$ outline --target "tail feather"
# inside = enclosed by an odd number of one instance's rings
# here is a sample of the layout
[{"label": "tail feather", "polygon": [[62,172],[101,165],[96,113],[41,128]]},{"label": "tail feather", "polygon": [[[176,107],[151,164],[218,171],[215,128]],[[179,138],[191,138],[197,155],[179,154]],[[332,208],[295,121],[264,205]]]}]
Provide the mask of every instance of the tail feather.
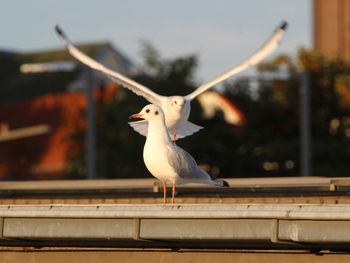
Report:
[{"label": "tail feather", "polygon": [[211,179],[211,180],[216,186],[223,187],[230,187],[229,183],[226,181],[222,179],[217,178],[210,175]]}]

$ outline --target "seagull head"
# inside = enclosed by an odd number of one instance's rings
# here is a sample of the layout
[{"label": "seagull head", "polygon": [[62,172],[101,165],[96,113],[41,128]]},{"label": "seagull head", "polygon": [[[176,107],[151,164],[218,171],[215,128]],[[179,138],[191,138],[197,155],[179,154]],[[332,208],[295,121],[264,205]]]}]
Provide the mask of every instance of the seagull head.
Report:
[{"label": "seagull head", "polygon": [[177,111],[182,111],[186,105],[186,103],[188,103],[184,97],[180,96],[172,96],[170,97],[171,107]]},{"label": "seagull head", "polygon": [[162,110],[161,107],[153,104],[148,104],[138,113],[132,115],[128,118],[139,118],[147,120],[158,119],[162,118],[164,115]]}]

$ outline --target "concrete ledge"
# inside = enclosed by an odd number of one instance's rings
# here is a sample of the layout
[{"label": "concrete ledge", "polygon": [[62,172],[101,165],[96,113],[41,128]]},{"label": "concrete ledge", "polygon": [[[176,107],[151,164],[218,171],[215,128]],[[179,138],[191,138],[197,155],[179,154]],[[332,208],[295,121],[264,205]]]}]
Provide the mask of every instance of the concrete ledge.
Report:
[{"label": "concrete ledge", "polygon": [[350,221],[339,221],[335,220],[329,221],[323,221],[301,220],[279,220],[279,239],[282,240],[294,242],[304,242],[309,243],[316,242],[320,243],[329,242],[336,242],[349,243],[350,239]]},{"label": "concrete ledge", "polygon": [[249,219],[215,219],[217,220],[209,219],[145,219],[141,221],[140,232],[140,237],[146,239],[169,240],[223,240],[227,241],[238,240],[263,241],[270,241],[271,237],[271,227],[272,225],[271,220],[263,219],[259,220]]},{"label": "concrete ledge", "polygon": [[223,247],[245,248],[259,245],[267,248],[276,247],[299,248],[324,248],[331,249],[347,247],[350,241],[350,205],[174,205],[70,205],[15,205],[11,206],[0,206],[1,232],[0,244],[48,246],[53,245],[78,246],[86,246],[90,244],[134,247],[185,247],[214,247],[219,245]]},{"label": "concrete ledge", "polygon": [[3,225],[3,237],[8,238],[19,238],[23,239],[27,238],[32,239],[108,239],[106,240],[115,239],[129,239],[134,236],[135,228],[135,220],[131,219],[83,219],[61,218],[5,218]]},{"label": "concrete ledge", "polygon": [[[6,181],[0,182],[0,190],[8,191],[15,190],[92,190],[96,189],[101,190],[114,189],[147,189],[150,191],[156,191],[161,190],[162,185],[159,181],[151,177],[150,178],[128,179],[106,179],[84,180],[50,180],[28,181]],[[312,187],[323,187],[332,190],[336,190],[337,187],[350,187],[350,177],[323,177],[312,176],[308,177],[278,177],[256,178],[224,178],[228,181],[232,188],[269,188]],[[200,184],[191,184],[178,187],[182,189],[191,188],[213,188],[213,187]]]},{"label": "concrete ledge", "polygon": [[71,218],[177,218],[175,219],[184,218],[192,219],[205,218],[216,219],[231,218],[282,219],[335,220],[350,220],[350,205],[310,205],[306,204],[294,205],[281,204],[277,205],[261,204],[251,204],[247,205],[241,204],[234,205],[226,204],[217,205],[205,204],[186,204],[172,205],[144,204],[126,205],[128,204],[110,205],[106,204],[102,205],[86,205],[64,204],[56,204],[54,205],[0,205],[0,217],[10,217]]}]

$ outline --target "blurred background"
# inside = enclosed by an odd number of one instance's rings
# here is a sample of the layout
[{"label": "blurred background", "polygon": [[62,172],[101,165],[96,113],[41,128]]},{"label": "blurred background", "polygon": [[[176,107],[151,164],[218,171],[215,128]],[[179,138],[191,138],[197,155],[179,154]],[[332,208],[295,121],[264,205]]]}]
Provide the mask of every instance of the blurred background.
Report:
[{"label": "blurred background", "polygon": [[139,111],[146,104],[146,100],[119,86],[103,76],[90,70],[72,58],[54,32],[54,26],[59,23],[74,43],[83,51],[103,64],[141,83],[162,95],[184,95],[247,58],[267,39],[283,19],[291,24],[277,52],[256,67],[235,76],[206,93],[192,104],[191,121],[206,128],[191,136],[181,140],[177,143],[193,155],[197,162],[213,175],[221,177],[334,176],[348,176],[350,147],[350,1],[346,0],[291,0],[281,1],[275,0],[255,1],[251,0],[223,1],[177,1],[169,3],[162,1],[59,1],[55,2],[6,0],[1,2],[0,23],[0,180],[123,178],[151,177],[143,164],[142,151],[145,138],[134,132],[128,124],[128,116]]}]

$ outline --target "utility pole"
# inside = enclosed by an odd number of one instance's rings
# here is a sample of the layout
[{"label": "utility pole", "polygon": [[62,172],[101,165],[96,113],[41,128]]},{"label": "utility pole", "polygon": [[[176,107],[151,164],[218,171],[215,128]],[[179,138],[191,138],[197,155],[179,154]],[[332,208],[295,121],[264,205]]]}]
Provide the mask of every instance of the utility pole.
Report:
[{"label": "utility pole", "polygon": [[304,71],[300,73],[300,90],[299,88],[300,102],[300,150],[301,176],[311,176],[311,125],[310,120],[311,122],[310,107],[311,109],[310,100],[310,77],[308,72]]},{"label": "utility pole", "polygon": [[87,103],[87,107],[86,118],[87,122],[85,142],[86,148],[85,160],[86,164],[86,179],[92,179],[96,178],[96,145],[95,112],[95,103],[93,95],[93,89],[95,84],[94,79],[93,73],[91,69],[86,67],[87,71],[87,84],[86,89]]}]

